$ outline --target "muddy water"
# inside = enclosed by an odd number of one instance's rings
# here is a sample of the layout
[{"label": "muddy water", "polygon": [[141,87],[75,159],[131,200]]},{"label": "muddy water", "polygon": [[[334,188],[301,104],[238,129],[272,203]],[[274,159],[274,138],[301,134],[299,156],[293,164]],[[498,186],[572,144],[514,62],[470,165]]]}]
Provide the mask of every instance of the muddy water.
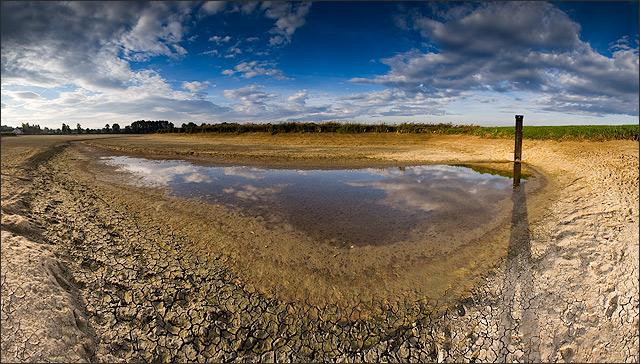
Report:
[{"label": "muddy water", "polygon": [[318,241],[345,247],[386,244],[444,233],[451,234],[451,228],[466,230],[479,228],[497,215],[501,206],[512,195],[512,180],[508,177],[462,166],[434,165],[388,168],[325,170],[269,169],[240,166],[228,167],[195,165],[182,160],[153,160],[123,156],[103,157],[106,163],[132,175],[136,184],[167,187],[170,194],[181,197],[195,198],[240,209],[244,214],[262,217],[269,224],[279,224],[304,232]]}]

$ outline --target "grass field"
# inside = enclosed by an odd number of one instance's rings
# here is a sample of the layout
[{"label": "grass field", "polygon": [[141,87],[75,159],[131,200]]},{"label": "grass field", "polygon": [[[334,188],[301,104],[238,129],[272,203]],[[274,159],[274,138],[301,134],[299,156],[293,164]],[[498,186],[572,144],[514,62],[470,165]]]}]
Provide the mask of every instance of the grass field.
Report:
[{"label": "grass field", "polygon": [[[613,126],[585,125],[583,126],[524,126],[523,131],[523,137],[526,139],[541,139],[564,140],[613,140],[618,139],[635,140],[639,140],[640,128],[638,125],[619,125]],[[515,127],[480,127],[472,132],[476,135],[493,138],[514,138]]]},{"label": "grass field", "polygon": [[[348,134],[359,134],[363,133],[376,134],[392,133],[397,134],[471,135],[479,136],[485,138],[503,138],[514,139],[515,127],[485,127],[474,125],[456,125],[448,123],[430,124],[413,123],[389,124],[342,123],[334,122],[316,123],[288,122],[286,123],[221,123],[184,126],[180,128],[176,128],[146,131],[145,133],[152,133],[209,134],[234,134],[255,133],[278,134],[300,133],[313,134],[327,133]],[[640,140],[640,125],[578,125],[576,126],[523,126],[523,137],[527,139],[552,140],[589,140],[593,141],[616,140]],[[1,137],[16,136],[12,133],[2,133]]]},{"label": "grass field", "polygon": [[[515,127],[485,127],[473,125],[456,125],[448,123],[430,124],[411,123],[389,124],[339,123],[335,122],[313,123],[290,122],[273,124],[269,123],[250,123],[246,124],[230,123],[203,124],[199,126],[193,125],[187,128],[168,130],[163,132],[175,132],[179,130],[185,133],[231,133],[236,134],[261,132],[273,134],[286,133],[339,133],[344,134],[367,133],[433,134],[466,135],[475,135],[488,138],[514,138]],[[640,140],[640,127],[636,125],[579,125],[577,126],[524,126],[523,135],[525,139],[580,140],[614,140],[618,139],[635,140]]]}]

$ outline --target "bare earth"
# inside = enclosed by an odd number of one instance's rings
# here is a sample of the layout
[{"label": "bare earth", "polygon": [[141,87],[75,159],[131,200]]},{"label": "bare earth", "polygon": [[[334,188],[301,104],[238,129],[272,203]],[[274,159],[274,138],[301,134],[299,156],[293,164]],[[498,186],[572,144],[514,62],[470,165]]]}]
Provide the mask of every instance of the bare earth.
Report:
[{"label": "bare earth", "polygon": [[630,141],[589,142],[524,141],[524,159],[536,182],[514,191],[510,206],[483,232],[455,232],[451,246],[437,252],[420,250],[419,243],[349,249],[318,245],[296,230],[268,224],[221,206],[170,197],[161,189],[144,189],[128,184],[129,177],[95,161],[101,155],[123,154],[153,158],[187,159],[197,163],[236,164],[281,167],[346,167],[434,163],[505,162],[512,158],[513,141],[462,136],[388,135],[256,135],[229,136],[24,136],[2,139],[2,313],[1,361],[308,361],[504,361],[639,362],[638,143]]}]

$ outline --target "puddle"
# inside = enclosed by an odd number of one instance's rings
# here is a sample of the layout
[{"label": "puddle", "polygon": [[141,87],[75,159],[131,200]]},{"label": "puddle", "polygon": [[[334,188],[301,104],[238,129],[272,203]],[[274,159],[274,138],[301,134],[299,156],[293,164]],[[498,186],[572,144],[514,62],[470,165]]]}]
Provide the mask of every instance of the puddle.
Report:
[{"label": "puddle", "polygon": [[181,197],[196,198],[241,209],[245,214],[262,217],[269,223],[279,224],[301,231],[319,241],[341,246],[378,245],[437,235],[442,233],[451,234],[452,225],[464,231],[480,228],[494,218],[503,208],[502,203],[509,200],[512,194],[512,179],[503,172],[492,173],[488,170],[455,165],[428,165],[404,167],[328,170],[269,169],[240,166],[228,167],[195,165],[182,160],[154,160],[121,156],[103,157],[105,162],[121,171],[131,172],[139,185],[167,187],[170,194]]}]

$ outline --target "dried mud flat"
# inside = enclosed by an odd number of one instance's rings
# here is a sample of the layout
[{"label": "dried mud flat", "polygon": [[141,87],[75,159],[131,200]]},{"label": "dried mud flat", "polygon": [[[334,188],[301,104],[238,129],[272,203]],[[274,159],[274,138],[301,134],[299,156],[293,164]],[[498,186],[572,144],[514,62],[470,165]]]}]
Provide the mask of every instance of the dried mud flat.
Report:
[{"label": "dried mud flat", "polygon": [[[381,292],[370,298],[380,301],[376,309],[362,310],[332,296],[326,300],[291,296],[287,289],[273,291],[278,280],[286,289],[288,276],[279,276],[265,265],[246,266],[244,255],[277,265],[287,263],[262,240],[264,236],[293,240],[282,232],[263,230],[259,222],[243,220],[248,225],[220,225],[216,222],[243,218],[222,210],[217,220],[203,223],[194,204],[165,198],[160,190],[141,191],[108,179],[92,160],[90,151],[227,163],[284,166],[294,163],[313,167],[502,161],[511,158],[512,141],[473,138],[390,135],[318,135],[284,136],[246,135],[223,137],[148,136],[95,139],[91,137],[19,137],[2,139],[2,321],[1,362],[28,361],[179,361],[449,361],[507,361],[638,362],[638,273],[638,143],[629,141],[593,142],[524,141],[524,160],[545,175],[549,183],[541,193],[529,195],[525,189],[514,193],[509,225],[497,235],[504,258],[472,281],[474,286],[456,293],[454,301],[419,300],[390,286],[388,291],[400,299],[381,299]],[[411,274],[401,268],[362,279],[374,283],[357,288],[365,291],[381,279],[402,281]],[[305,264],[283,265],[281,271],[324,275],[310,254]],[[251,241],[238,253],[228,242]],[[201,239],[213,244],[220,249],[201,250]],[[297,260],[309,252],[301,247],[292,253]],[[273,277],[272,281],[249,279],[254,276]]]}]

